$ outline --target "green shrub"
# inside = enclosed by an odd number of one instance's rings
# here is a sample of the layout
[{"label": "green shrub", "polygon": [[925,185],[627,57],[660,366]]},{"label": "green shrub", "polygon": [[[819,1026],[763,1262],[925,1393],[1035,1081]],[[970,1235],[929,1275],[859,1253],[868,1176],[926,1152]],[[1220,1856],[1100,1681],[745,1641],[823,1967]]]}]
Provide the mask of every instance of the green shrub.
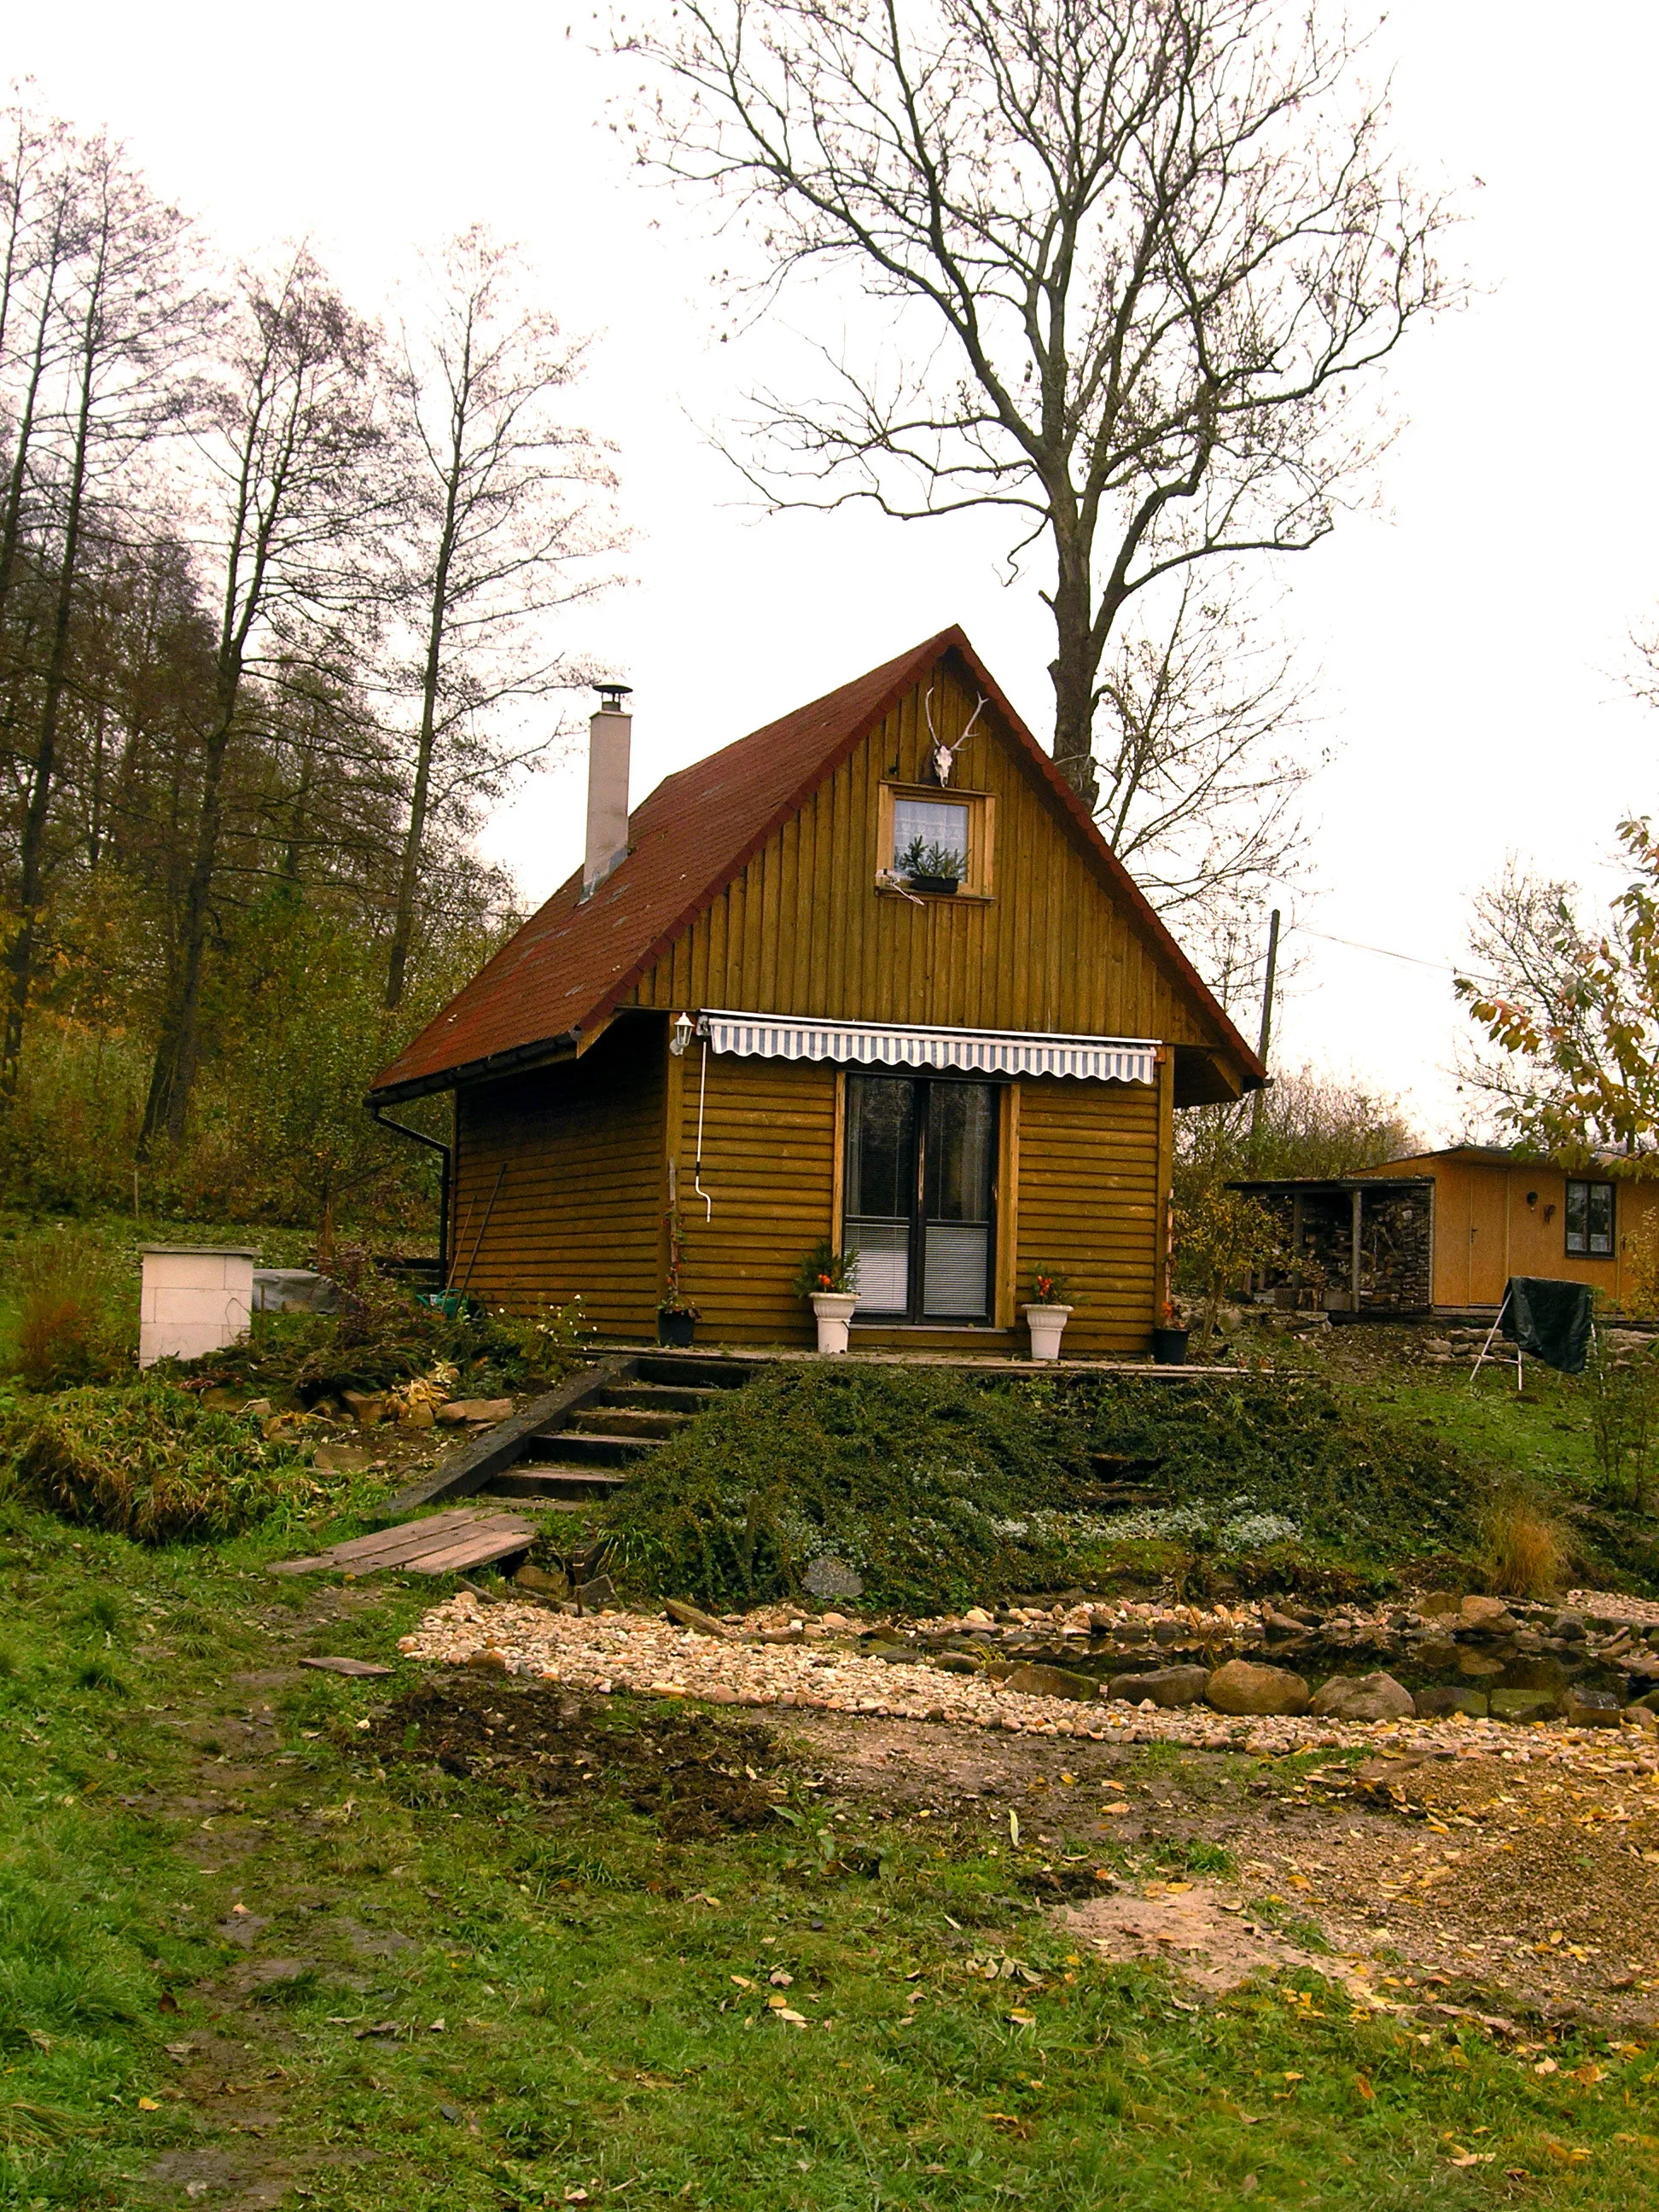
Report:
[{"label": "green shrub", "polygon": [[226,1536],[250,1525],[285,1500],[307,1495],[313,1486],[302,1458],[291,1444],[264,1441],[256,1426],[240,1416],[208,1410],[192,1395],[155,1376],[121,1389],[85,1389],[64,1393],[47,1406],[9,1416],[0,1442],[25,1486],[51,1509],[70,1519],[155,1544]]},{"label": "green shrub", "polygon": [[441,1365],[456,1370],[459,1395],[479,1395],[560,1381],[580,1360],[586,1328],[579,1306],[540,1310],[528,1319],[468,1309],[452,1316],[424,1302],[403,1283],[381,1273],[364,1252],[339,1253],[327,1271],[340,1288],[339,1309],[331,1315],[292,1312],[258,1315],[246,1340],[191,1364],[190,1379],[277,1401],[292,1397],[307,1406],[345,1390],[386,1391]]},{"label": "green shrub", "polygon": [[11,1360],[21,1380],[32,1390],[52,1391],[113,1378],[131,1368],[137,1339],[136,1273],[125,1257],[82,1228],[64,1224],[43,1231],[25,1242],[10,1270],[16,1296]]},{"label": "green shrub", "polygon": [[[872,1603],[928,1609],[1022,1592],[1164,1577],[1198,1595],[1231,1585],[1272,1590],[1297,1582],[1349,1595],[1379,1586],[1401,1559],[1468,1553],[1493,1481],[1489,1469],[1466,1462],[1433,1431],[1387,1420],[1316,1381],[1285,1376],[1176,1383],[1133,1376],[1079,1376],[1016,1382],[922,1369],[792,1364],[774,1369],[720,1401],[634,1474],[610,1516],[620,1570],[638,1590],[743,1605],[798,1593],[811,1562],[826,1555],[857,1572]],[[1158,1502],[1115,1511],[1100,1486],[1128,1463],[1152,1486]]]}]

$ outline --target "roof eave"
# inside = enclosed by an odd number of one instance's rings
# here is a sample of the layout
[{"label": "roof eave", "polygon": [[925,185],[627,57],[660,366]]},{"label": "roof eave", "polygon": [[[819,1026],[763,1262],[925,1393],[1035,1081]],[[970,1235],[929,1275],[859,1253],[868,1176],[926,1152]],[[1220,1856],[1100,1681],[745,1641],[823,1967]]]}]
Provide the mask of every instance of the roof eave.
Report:
[{"label": "roof eave", "polygon": [[463,1085],[520,1072],[529,1067],[573,1056],[580,1047],[580,1031],[574,1027],[553,1036],[403,1081],[378,1086],[366,1095],[366,1105],[384,1106],[459,1087]]}]

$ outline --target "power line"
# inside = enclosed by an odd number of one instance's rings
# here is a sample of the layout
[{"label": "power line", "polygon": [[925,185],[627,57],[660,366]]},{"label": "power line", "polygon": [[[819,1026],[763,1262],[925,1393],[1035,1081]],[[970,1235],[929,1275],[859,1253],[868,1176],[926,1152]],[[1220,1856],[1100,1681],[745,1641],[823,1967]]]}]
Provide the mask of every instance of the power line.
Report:
[{"label": "power line", "polygon": [[1295,925],[1299,933],[1360,951],[1428,969],[1440,973],[1451,975],[1474,974],[1474,970],[1382,947],[1352,940],[1302,925]]}]

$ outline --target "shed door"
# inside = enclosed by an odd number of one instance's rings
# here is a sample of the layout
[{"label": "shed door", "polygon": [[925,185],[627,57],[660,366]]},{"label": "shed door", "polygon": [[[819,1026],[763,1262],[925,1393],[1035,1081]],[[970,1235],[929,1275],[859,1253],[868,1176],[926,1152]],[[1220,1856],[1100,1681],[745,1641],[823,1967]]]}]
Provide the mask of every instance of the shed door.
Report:
[{"label": "shed door", "polygon": [[996,1086],[977,1082],[854,1075],[848,1081],[845,1245],[860,1253],[859,1318],[982,1324],[990,1315]]}]

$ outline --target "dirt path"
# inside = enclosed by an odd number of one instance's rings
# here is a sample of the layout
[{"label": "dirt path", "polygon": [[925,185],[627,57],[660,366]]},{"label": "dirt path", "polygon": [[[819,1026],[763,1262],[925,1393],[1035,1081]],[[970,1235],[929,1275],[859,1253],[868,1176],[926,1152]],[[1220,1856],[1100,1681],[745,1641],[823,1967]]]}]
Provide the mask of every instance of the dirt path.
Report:
[{"label": "dirt path", "polygon": [[1234,1871],[1213,1888],[1231,1914],[1259,1904],[1274,1923],[1304,1927],[1378,1990],[1428,1975],[1480,1987],[1498,2010],[1514,2008],[1651,2028],[1659,2020],[1659,1781],[1614,1747],[1569,1767],[1490,1754],[1331,1765],[1322,1779],[1284,1765],[1241,1783],[1237,1761],[1206,1753],[1006,1737],[950,1727],[793,1714],[779,1717],[845,1789],[883,1800],[895,1818],[935,1820],[960,1839],[1008,1834],[1010,1812],[1058,1866],[1098,1852],[1102,1839],[1144,1850],[1146,1876],[1125,1886],[1138,1895],[1170,1893],[1154,1871],[1158,1860],[1205,1862],[1204,1845],[1224,1850]]}]

